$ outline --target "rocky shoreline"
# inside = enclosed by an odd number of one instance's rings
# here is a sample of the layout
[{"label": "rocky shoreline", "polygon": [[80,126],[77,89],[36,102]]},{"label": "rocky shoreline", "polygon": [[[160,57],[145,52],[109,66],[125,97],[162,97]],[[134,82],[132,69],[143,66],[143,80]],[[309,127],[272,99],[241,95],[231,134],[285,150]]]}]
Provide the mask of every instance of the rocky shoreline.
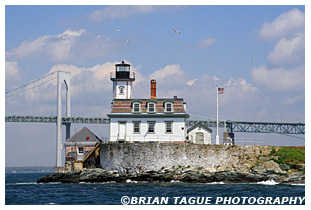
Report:
[{"label": "rocky shoreline", "polygon": [[271,160],[252,168],[251,168],[249,172],[245,172],[229,170],[215,171],[211,171],[208,169],[203,167],[179,166],[180,167],[163,168],[156,170],[143,171],[135,173],[126,174],[122,174],[117,171],[106,170],[100,168],[80,170],[81,171],[73,171],[62,173],[58,173],[47,175],[39,179],[36,183],[49,183],[53,182],[68,183],[93,183],[114,182],[118,183],[131,182],[171,182],[202,183],[206,183],[221,182],[229,184],[234,183],[255,183],[270,180],[272,180],[278,183],[291,184],[305,184],[304,164],[300,169],[292,169],[291,166],[279,164]]}]

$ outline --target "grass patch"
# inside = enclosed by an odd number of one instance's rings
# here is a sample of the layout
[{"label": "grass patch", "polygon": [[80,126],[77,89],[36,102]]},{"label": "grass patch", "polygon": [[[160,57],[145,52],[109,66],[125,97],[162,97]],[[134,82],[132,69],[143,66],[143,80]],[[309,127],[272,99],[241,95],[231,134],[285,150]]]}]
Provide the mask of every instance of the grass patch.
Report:
[{"label": "grass patch", "polygon": [[269,155],[270,156],[278,156],[278,159],[273,159],[275,162],[282,163],[302,164],[306,163],[305,162],[305,149],[298,148],[282,147],[277,151],[274,149],[272,149]]}]

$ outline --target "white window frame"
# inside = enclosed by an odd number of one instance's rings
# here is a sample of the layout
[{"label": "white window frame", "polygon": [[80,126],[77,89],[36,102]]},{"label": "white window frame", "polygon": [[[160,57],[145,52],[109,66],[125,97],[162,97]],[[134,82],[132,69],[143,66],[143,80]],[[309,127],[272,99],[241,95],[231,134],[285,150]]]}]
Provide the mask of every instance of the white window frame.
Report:
[{"label": "white window frame", "polygon": [[[141,112],[141,103],[139,102],[135,102],[133,103],[132,112],[139,113]],[[140,110],[136,111],[135,110],[135,105],[137,105],[138,103],[138,109]]]},{"label": "white window frame", "polygon": [[[165,121],[165,133],[168,134],[172,134],[173,132],[173,121]],[[169,123],[171,128],[169,129],[172,131],[168,131],[168,125]]]},{"label": "white window frame", "polygon": [[124,95],[125,93],[125,86],[119,86],[119,93],[120,95]]},{"label": "white window frame", "polygon": [[[141,121],[133,121],[133,133],[136,134],[140,134],[141,132]],[[135,124],[138,124],[138,130],[140,131],[137,131],[139,132],[135,131]]]},{"label": "white window frame", "polygon": [[[169,112],[169,113],[174,112],[173,107],[173,103],[171,102],[165,102],[165,108],[164,112]],[[171,110],[169,111],[168,108],[168,104],[172,105],[171,106]]]},{"label": "white window frame", "polygon": [[[77,154],[80,155],[84,155],[84,147],[82,146],[78,146],[77,149]],[[81,154],[80,149],[82,149],[82,153]]]},{"label": "white window frame", "polygon": [[[147,104],[147,112],[154,113],[156,112],[156,103],[154,102],[150,102],[148,103]],[[154,108],[154,109],[152,112],[150,109],[150,105],[153,104]]]},{"label": "white window frame", "polygon": [[[148,133],[154,134],[155,132],[156,121],[147,121],[148,127]],[[153,132],[151,131],[150,130],[150,124],[153,124]]]}]

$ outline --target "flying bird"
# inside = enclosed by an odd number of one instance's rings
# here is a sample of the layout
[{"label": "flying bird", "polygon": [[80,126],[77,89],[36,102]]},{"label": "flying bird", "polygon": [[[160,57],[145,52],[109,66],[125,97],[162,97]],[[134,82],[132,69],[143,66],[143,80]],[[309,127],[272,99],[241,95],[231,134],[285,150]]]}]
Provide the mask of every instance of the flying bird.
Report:
[{"label": "flying bird", "polygon": [[178,34],[181,34],[181,32],[177,30],[173,29],[174,32]]},{"label": "flying bird", "polygon": [[257,60],[259,58],[253,57],[252,60]]},{"label": "flying bird", "polygon": [[125,40],[125,42],[131,42],[129,40]]},{"label": "flying bird", "polygon": [[117,29],[113,29],[117,32],[121,32],[123,30]]}]

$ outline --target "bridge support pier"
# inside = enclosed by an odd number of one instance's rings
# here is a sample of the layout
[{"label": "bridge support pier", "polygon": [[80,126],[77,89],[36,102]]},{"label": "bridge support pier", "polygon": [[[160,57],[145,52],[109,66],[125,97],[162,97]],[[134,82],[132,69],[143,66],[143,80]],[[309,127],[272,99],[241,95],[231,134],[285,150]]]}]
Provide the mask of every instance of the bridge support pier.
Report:
[{"label": "bridge support pier", "polygon": [[70,139],[70,131],[71,123],[64,123],[64,124],[66,128],[66,141],[69,137]]},{"label": "bridge support pier", "polygon": [[[54,172],[58,170],[62,170],[63,166],[63,157],[62,159],[63,153],[62,130],[62,108],[61,97],[62,83],[64,82],[66,86],[66,117],[70,117],[70,74],[66,72],[58,71],[57,74],[57,121],[56,125],[57,127],[56,132],[57,130],[56,139],[56,151],[57,149],[56,156],[56,167],[54,168]],[[70,122],[69,125],[66,125],[66,138],[71,135],[70,134]]]}]

